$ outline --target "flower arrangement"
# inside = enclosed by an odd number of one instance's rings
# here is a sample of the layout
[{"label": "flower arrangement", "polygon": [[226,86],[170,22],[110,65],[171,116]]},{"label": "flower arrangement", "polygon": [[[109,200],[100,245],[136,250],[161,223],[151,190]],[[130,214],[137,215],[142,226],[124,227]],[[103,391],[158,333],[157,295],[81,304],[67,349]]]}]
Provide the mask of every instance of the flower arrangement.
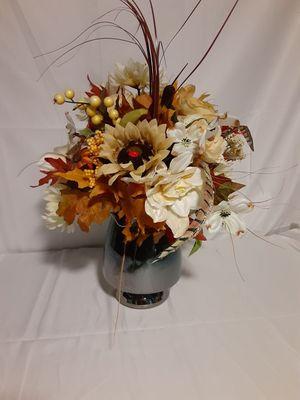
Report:
[{"label": "flower arrangement", "polygon": [[[154,244],[160,244],[154,261],[163,258],[183,244],[188,239],[194,240],[193,254],[200,246],[202,241],[214,236],[218,232],[222,230],[239,237],[247,231],[240,214],[251,210],[254,206],[248,198],[236,195],[244,185],[230,179],[230,168],[245,157],[245,146],[249,145],[253,151],[253,142],[249,129],[238,121],[218,112],[205,93],[199,96],[195,95],[196,87],[185,83],[203,61],[235,8],[236,2],[206,54],[184,80],[180,78],[186,69],[187,63],[172,82],[163,83],[162,62],[166,52],[158,39],[153,4],[149,1],[153,23],[150,27],[137,3],[129,0],[120,0],[123,5],[137,21],[142,35],[141,40],[114,22],[110,24],[126,33],[130,41],[139,47],[145,62],[129,61],[127,65],[117,64],[116,69],[104,84],[94,84],[88,76],[90,88],[84,95],[77,98],[73,89],[54,95],[55,105],[71,104],[79,121],[87,121],[84,129],[77,129],[70,114],[66,112],[68,141],[65,146],[56,148],[42,157],[39,164],[43,176],[38,185],[48,184],[45,195],[46,207],[44,218],[49,229],[57,228],[72,232],[76,223],[83,231],[88,232],[92,223],[103,223],[112,213],[122,228],[125,243],[134,241],[140,246],[150,237]],[[182,29],[198,5],[200,0],[178,31]],[[108,23],[100,18],[97,23]]]}]

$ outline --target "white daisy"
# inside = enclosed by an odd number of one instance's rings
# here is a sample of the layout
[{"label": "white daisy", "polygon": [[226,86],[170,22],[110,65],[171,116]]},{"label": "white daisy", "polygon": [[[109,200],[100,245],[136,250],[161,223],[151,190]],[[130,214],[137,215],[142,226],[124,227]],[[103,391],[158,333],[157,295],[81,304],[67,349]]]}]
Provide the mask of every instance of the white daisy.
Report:
[{"label": "white daisy", "polygon": [[64,232],[65,231],[68,233],[73,233],[75,228],[74,224],[68,225],[62,217],[58,216],[56,212],[58,208],[61,197],[61,190],[65,188],[65,186],[60,184],[56,184],[49,187],[45,190],[44,200],[46,201],[45,212],[42,217],[45,221],[46,227],[50,230],[59,229]]}]

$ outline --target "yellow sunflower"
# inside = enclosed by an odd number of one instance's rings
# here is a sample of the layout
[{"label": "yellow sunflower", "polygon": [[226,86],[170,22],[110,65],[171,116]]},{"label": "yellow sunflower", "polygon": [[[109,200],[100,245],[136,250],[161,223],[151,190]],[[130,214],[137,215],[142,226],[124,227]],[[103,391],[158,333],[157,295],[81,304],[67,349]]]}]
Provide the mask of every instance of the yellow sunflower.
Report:
[{"label": "yellow sunflower", "polygon": [[118,124],[114,127],[106,124],[106,129],[103,135],[103,143],[100,149],[99,156],[103,164],[98,171],[98,175],[111,175],[109,182],[110,186],[118,177],[125,176],[130,176],[134,181],[139,182],[155,168],[161,161],[167,157],[169,153],[168,149],[173,142],[173,138],[166,138],[166,125],[158,125],[156,120],[148,121],[144,120],[135,125],[129,122],[125,128]]}]

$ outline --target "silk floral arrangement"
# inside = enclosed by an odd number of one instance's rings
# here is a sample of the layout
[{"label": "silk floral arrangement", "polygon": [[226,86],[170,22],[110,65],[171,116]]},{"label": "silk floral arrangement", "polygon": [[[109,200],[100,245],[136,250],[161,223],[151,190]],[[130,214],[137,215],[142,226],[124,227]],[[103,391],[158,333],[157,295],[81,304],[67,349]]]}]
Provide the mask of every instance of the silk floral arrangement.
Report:
[{"label": "silk floral arrangement", "polygon": [[[43,217],[48,228],[72,232],[76,223],[83,231],[88,232],[92,223],[102,224],[112,214],[123,228],[124,242],[136,241],[139,246],[150,237],[154,243],[163,243],[154,260],[162,259],[189,239],[195,241],[191,253],[199,249],[202,241],[212,238],[220,231],[228,232],[232,236],[242,236],[247,230],[241,214],[253,210],[253,204],[247,197],[240,194],[243,184],[232,180],[230,171],[234,164],[245,158],[247,145],[254,151],[252,138],[249,129],[238,121],[218,112],[205,93],[197,97],[195,86],[185,83],[205,59],[227,22],[238,2],[235,3],[207,52],[185,78],[181,78],[188,65],[184,66],[172,82],[164,82],[162,67],[166,50],[193,14],[201,0],[197,3],[184,22],[165,48],[158,39],[155,15],[151,0],[149,0],[152,25],[148,23],[139,5],[134,0],[121,0],[122,8],[112,10],[97,19],[88,29],[101,27],[108,24],[126,35],[127,39],[118,38],[123,42],[129,42],[138,47],[143,57],[143,62],[130,60],[126,65],[118,64],[105,83],[95,85],[88,76],[90,88],[83,96],[76,97],[73,88],[54,95],[54,104],[59,105],[70,103],[77,118],[85,123],[84,129],[77,129],[71,115],[67,113],[67,144],[44,155],[39,162],[42,175],[38,185],[48,185],[45,194],[46,207]],[[141,38],[114,22],[102,21],[107,14],[119,13],[126,9],[137,22]],[[86,39],[57,57],[51,65],[73,48],[102,38]]]}]

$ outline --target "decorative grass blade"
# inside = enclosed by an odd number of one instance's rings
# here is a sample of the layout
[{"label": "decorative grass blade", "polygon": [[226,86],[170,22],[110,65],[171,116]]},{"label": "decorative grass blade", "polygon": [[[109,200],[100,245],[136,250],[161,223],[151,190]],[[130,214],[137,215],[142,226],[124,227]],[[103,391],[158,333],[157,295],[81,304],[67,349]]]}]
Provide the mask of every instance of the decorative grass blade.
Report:
[{"label": "decorative grass blade", "polygon": [[221,33],[226,25],[229,19],[237,5],[239,1],[240,0],[236,0],[228,15],[218,32],[213,41],[203,56],[194,68],[184,80],[178,88],[178,89],[183,86],[183,85],[193,74],[199,67],[206,58],[207,56],[210,52]]}]

